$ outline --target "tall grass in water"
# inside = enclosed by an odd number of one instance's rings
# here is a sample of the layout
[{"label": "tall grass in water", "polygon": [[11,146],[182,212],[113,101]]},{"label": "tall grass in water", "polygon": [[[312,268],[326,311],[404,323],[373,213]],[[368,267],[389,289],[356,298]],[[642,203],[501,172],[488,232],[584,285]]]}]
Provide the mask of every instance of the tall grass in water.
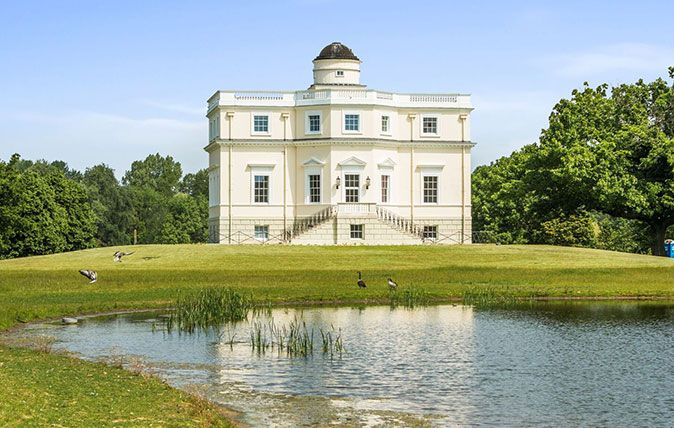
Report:
[{"label": "tall grass in water", "polygon": [[[314,354],[315,347],[314,330],[308,328],[304,320],[295,318],[287,325],[277,326],[271,318],[267,324],[256,320],[252,325],[250,340],[253,352],[263,356],[268,351],[276,351],[279,355],[284,354],[290,357],[308,357]],[[337,353],[340,357],[345,350],[340,331],[336,333],[333,326],[332,331],[324,331],[320,328],[321,342],[321,349],[324,355],[332,357]]]},{"label": "tall grass in water", "polygon": [[206,288],[193,293],[179,296],[174,305],[174,309],[167,321],[167,331],[170,332],[174,329],[183,332],[193,333],[198,329],[205,330],[218,327],[224,323],[241,321],[246,319],[250,311],[256,309],[251,295],[245,295],[227,288]]},{"label": "tall grass in water", "polygon": [[389,293],[389,298],[390,306],[393,308],[400,306],[410,309],[420,306],[427,306],[430,302],[430,295],[425,290],[412,287],[408,288],[404,288],[400,290],[391,290]]},{"label": "tall grass in water", "polygon": [[506,289],[500,289],[493,287],[482,287],[464,291],[462,297],[463,304],[483,308],[504,308],[530,304],[534,301],[530,297],[518,298]]}]

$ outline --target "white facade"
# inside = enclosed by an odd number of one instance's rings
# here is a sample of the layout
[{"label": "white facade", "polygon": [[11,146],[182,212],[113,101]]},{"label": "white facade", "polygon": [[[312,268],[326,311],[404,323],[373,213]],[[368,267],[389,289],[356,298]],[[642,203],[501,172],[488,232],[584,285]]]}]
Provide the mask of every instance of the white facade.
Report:
[{"label": "white facade", "polygon": [[248,91],[217,91],[208,101],[209,143],[205,149],[209,154],[209,232],[212,243],[259,243],[282,242],[310,244],[412,244],[425,242],[448,243],[470,243],[471,229],[470,186],[470,115],[472,109],[469,94],[401,94],[371,90],[360,84],[360,60],[344,45],[334,43],[325,47],[314,61],[314,82],[308,90],[288,92]]}]

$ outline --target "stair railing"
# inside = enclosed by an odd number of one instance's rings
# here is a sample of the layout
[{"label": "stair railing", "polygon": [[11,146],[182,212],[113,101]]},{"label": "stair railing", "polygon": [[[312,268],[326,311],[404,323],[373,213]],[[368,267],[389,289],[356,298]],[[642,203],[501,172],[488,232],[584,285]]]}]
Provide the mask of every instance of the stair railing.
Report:
[{"label": "stair railing", "polygon": [[337,210],[337,206],[333,206],[331,205],[307,217],[300,218],[295,220],[291,228],[287,230],[287,240],[291,240],[297,237],[303,233],[335,217]]},{"label": "stair railing", "polygon": [[390,224],[390,225],[399,230],[413,235],[422,239],[423,241],[423,227],[414,224],[408,219],[382,207],[376,206],[375,210],[379,219]]}]

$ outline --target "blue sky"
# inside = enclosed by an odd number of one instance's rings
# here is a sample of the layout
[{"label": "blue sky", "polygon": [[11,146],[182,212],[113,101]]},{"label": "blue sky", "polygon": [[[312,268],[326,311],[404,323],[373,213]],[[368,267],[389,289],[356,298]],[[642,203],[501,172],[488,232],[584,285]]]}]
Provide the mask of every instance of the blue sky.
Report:
[{"label": "blue sky", "polygon": [[62,159],[78,170],[105,161],[121,176],[131,162],[152,153],[172,154],[188,172],[207,166],[205,100],[217,89],[305,89],[311,82],[311,61],[324,45],[342,40],[363,60],[361,80],[371,88],[404,92],[460,92],[473,94],[472,137],[478,144],[473,153],[473,166],[487,163],[537,139],[555,102],[588,81],[591,85],[667,77],[667,66],[674,65],[673,1],[560,2],[398,1],[305,0],[244,2],[128,1],[21,1],[0,2],[0,158],[7,160],[16,151],[26,158]]}]

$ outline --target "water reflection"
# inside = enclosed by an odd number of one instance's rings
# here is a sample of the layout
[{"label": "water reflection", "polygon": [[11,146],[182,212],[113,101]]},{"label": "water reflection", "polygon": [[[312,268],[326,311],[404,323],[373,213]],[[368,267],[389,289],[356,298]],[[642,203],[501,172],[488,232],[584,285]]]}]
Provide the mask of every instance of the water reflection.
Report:
[{"label": "water reflection", "polygon": [[[160,370],[160,374],[176,385],[201,383],[211,399],[246,413],[246,420],[255,426],[331,424],[386,426],[407,425],[586,425],[615,426],[666,425],[674,416],[674,340],[672,334],[674,305],[651,303],[548,303],[508,309],[486,310],[447,305],[410,310],[383,307],[278,309],[271,312],[275,325],[285,325],[300,316],[311,330],[341,328],[347,353],[329,358],[316,349],[313,358],[290,358],[275,351],[259,356],[251,352],[249,341],[251,326],[247,321],[222,330],[220,335],[212,333],[193,335],[168,334],[145,321],[153,314],[138,314],[86,320],[80,326],[52,328],[48,331],[60,340],[60,346],[95,359],[113,352],[143,356]],[[44,333],[44,326],[31,333]]]}]

